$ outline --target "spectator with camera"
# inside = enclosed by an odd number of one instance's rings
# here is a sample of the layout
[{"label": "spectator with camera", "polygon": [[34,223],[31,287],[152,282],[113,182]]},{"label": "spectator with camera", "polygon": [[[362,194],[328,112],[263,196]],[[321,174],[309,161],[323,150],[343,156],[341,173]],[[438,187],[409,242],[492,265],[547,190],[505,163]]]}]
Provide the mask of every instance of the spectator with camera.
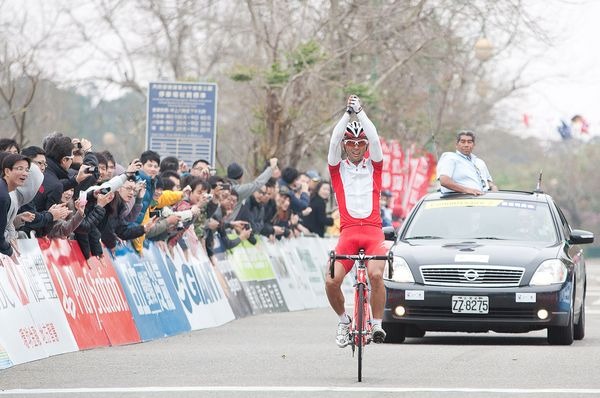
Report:
[{"label": "spectator with camera", "polygon": [[204,159],[198,159],[193,163],[192,167],[189,171],[189,174],[193,176],[202,178],[208,181],[210,177],[216,175],[216,169],[212,167],[208,161]]},{"label": "spectator with camera", "polygon": [[52,228],[47,235],[48,238],[66,239],[71,237],[75,230],[81,223],[85,216],[85,202],[78,199],[74,201],[73,199],[74,193],[74,189],[72,188],[63,192],[61,200],[69,211],[69,214],[63,219],[58,220],[53,224]]},{"label": "spectator with camera", "polygon": [[145,219],[149,218],[148,209],[154,199],[156,186],[158,182],[158,178],[160,159],[160,155],[154,151],[148,150],[141,153],[140,160],[142,167],[138,174],[138,178],[146,183],[146,188],[144,197],[142,201],[142,209],[136,221],[138,224],[142,224]]},{"label": "spectator with camera", "polygon": [[[35,199],[19,208],[18,213],[20,214],[28,212],[34,214],[33,220],[29,221],[22,219],[23,223],[14,225],[21,237],[29,237],[32,231],[39,229],[51,230],[53,222],[62,220],[66,218],[71,211],[61,203],[52,205],[48,210],[38,210],[35,205]],[[29,158],[32,164],[35,163],[39,168],[42,174],[42,183],[44,178],[43,174],[47,166],[45,152],[42,148],[35,146],[30,146],[23,149],[21,154]]]},{"label": "spectator with camera", "polygon": [[[115,192],[115,197],[106,207],[106,219],[104,223],[101,223],[101,237],[102,241],[107,248],[113,250],[119,240],[131,240],[140,237],[152,229],[156,221],[156,218],[152,218],[143,225],[127,222],[126,219],[131,209],[127,206],[129,202],[136,201],[136,182],[131,179],[127,179]],[[141,198],[139,201],[141,208]]]},{"label": "spectator with camera", "polygon": [[47,165],[44,174],[44,180],[40,189],[34,200],[36,209],[41,210],[48,210],[52,205],[61,203],[62,192],[67,189],[74,188],[91,175],[85,167],[81,167],[75,176],[69,175],[69,170],[73,162],[73,155],[74,145],[70,138],[59,133],[54,135],[46,141],[45,148]]},{"label": "spectator with camera", "polygon": [[243,175],[243,168],[235,162],[230,164],[227,169],[227,176],[231,184],[231,189],[238,194],[238,199],[235,206],[232,211],[233,213],[231,218],[235,219],[243,204],[248,197],[249,197],[269,180],[275,173],[279,173],[277,162],[278,162],[277,158],[271,158],[269,161],[269,165],[265,169],[254,181],[242,184],[241,179]]},{"label": "spectator with camera", "polygon": [[186,182],[190,189],[189,193],[184,196],[183,200],[172,207],[176,214],[181,214],[181,228],[177,228],[176,232],[170,234],[167,240],[170,246],[174,246],[180,239],[187,228],[193,225],[195,234],[199,239],[203,240],[205,224],[207,219],[206,208],[208,203],[212,198],[210,185],[203,179],[197,177],[193,177]]},{"label": "spectator with camera", "polygon": [[157,218],[156,223],[148,230],[146,235],[141,236],[133,240],[133,246],[138,252],[142,251],[144,241],[146,237],[151,240],[165,240],[168,236],[168,232],[176,229],[181,220],[181,215],[177,214],[173,214],[168,209],[166,212],[162,211],[163,208],[172,206],[181,201],[185,193],[189,191],[188,187],[182,191],[165,190],[164,187],[165,180],[159,176],[156,179],[154,194],[151,202],[142,220],[142,225],[144,225],[152,218]]}]

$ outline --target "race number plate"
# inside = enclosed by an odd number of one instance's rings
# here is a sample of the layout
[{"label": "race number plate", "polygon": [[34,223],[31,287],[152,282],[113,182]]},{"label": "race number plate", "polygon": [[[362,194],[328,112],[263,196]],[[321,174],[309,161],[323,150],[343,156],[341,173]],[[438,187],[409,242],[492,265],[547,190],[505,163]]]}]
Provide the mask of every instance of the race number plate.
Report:
[{"label": "race number plate", "polygon": [[489,313],[489,300],[487,296],[452,296],[452,313],[464,313],[481,314],[485,314]]}]

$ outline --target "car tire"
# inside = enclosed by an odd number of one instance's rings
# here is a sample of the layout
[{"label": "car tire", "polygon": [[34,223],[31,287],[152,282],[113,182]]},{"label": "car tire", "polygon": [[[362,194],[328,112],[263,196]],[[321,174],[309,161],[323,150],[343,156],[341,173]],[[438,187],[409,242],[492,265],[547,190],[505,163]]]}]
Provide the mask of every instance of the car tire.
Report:
[{"label": "car tire", "polygon": [[570,311],[568,324],[565,326],[556,326],[548,327],[547,334],[547,340],[550,345],[571,345],[574,340],[574,310],[573,299],[571,299],[571,307]]},{"label": "car tire", "polygon": [[582,340],[585,336],[585,299],[583,299],[582,302],[580,311],[578,319],[574,326],[574,339],[577,340]]},{"label": "car tire", "polygon": [[386,337],[384,343],[400,344],[404,342],[406,337],[406,333],[405,326],[401,324],[390,322],[383,322],[382,326],[386,333]]}]

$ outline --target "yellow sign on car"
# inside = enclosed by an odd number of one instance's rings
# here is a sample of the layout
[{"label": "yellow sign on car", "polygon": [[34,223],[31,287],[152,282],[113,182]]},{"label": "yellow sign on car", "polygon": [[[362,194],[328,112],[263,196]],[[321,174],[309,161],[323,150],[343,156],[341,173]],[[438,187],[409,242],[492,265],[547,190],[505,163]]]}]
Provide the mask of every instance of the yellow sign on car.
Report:
[{"label": "yellow sign on car", "polygon": [[425,209],[441,208],[452,207],[493,207],[500,206],[498,205],[504,201],[500,199],[456,199],[454,200],[443,200],[429,201],[425,203]]}]

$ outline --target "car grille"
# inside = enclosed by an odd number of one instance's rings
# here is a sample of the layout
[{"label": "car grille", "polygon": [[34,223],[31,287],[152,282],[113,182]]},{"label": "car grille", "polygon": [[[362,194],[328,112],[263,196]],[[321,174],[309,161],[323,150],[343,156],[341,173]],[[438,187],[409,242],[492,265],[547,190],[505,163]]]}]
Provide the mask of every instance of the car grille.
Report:
[{"label": "car grille", "polygon": [[411,307],[407,308],[407,315],[413,317],[444,317],[455,319],[468,318],[479,319],[483,318],[490,319],[529,319],[536,318],[535,313],[535,309],[529,308],[501,308],[493,307],[488,314],[460,314],[452,313],[449,305],[443,307],[427,306]]},{"label": "car grille", "polygon": [[428,265],[420,267],[421,274],[424,284],[431,285],[446,286],[495,287],[510,287],[519,286],[525,269],[521,267],[478,265]]}]

